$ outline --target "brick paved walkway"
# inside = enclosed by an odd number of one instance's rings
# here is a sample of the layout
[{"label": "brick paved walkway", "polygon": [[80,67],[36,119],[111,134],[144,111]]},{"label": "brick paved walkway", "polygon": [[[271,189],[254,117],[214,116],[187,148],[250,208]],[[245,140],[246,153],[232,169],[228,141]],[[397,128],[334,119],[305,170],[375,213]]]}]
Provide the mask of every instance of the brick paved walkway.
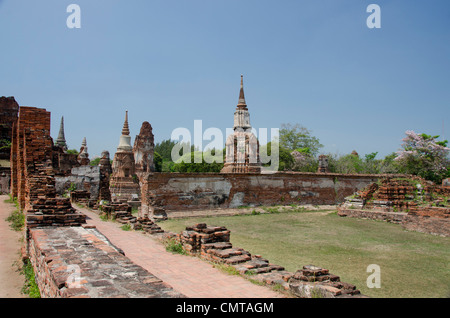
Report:
[{"label": "brick paved walkway", "polygon": [[20,262],[20,252],[21,244],[19,240],[21,237],[21,233],[13,231],[10,227],[10,223],[5,220],[11,212],[15,210],[15,206],[3,201],[9,199],[9,196],[4,195],[0,195],[0,298],[21,298],[25,296],[21,293],[21,289],[24,283],[24,276],[19,274],[17,270],[18,267],[14,265],[14,262]]},{"label": "brick paved walkway", "polygon": [[123,250],[126,256],[136,264],[141,266],[179,292],[191,298],[279,298],[284,296],[266,287],[256,285],[241,277],[225,274],[208,263],[195,257],[173,254],[166,251],[164,246],[153,237],[139,232],[121,230],[119,223],[101,221],[97,214],[84,208],[74,206],[76,209],[87,215],[87,224],[93,225],[117,247]]}]

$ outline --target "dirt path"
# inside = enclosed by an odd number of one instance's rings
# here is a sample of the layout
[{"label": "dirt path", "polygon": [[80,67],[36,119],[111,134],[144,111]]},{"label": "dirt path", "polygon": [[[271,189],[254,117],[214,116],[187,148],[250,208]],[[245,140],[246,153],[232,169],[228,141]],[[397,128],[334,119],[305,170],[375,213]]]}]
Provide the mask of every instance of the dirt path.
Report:
[{"label": "dirt path", "polygon": [[3,202],[10,197],[6,195],[0,195],[0,283],[0,298],[22,298],[27,297],[20,292],[24,284],[24,276],[18,272],[18,265],[21,261],[20,250],[22,244],[20,241],[22,234],[11,229],[10,224],[6,219],[15,208],[13,204]]}]

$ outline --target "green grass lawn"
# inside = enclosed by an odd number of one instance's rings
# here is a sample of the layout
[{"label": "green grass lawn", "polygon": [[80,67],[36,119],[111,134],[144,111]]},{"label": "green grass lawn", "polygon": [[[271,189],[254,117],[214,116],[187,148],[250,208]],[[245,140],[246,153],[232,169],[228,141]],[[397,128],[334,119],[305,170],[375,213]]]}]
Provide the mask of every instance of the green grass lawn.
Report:
[{"label": "green grass lawn", "polygon": [[[400,225],[377,221],[340,217],[333,211],[304,211],[300,212],[289,212],[221,217],[210,217],[183,219],[173,219],[158,223],[164,230],[179,233],[187,226],[202,222],[210,225],[227,227],[231,232],[231,241],[234,247],[240,247],[254,254],[260,254],[272,263],[280,265],[293,272],[305,265],[311,264],[329,269],[331,273],[340,276],[342,281],[354,284],[364,294],[374,298],[450,297],[450,238],[446,238],[422,233],[406,231]],[[371,264],[378,264],[381,269],[381,288],[368,288],[366,282],[369,275],[366,268]]]}]

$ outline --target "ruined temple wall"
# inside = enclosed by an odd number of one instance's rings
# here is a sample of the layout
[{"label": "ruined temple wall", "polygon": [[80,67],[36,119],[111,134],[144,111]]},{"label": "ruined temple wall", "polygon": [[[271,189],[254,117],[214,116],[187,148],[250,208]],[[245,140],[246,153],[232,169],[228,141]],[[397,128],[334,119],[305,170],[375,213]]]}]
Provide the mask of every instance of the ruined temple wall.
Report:
[{"label": "ruined temple wall", "polygon": [[55,185],[57,193],[61,195],[73,184],[76,186],[77,190],[85,190],[89,192],[91,200],[96,200],[99,198],[100,186],[101,174],[99,166],[79,166],[71,169],[71,174],[67,176],[56,176],[55,179],[56,183]]},{"label": "ruined temple wall", "polygon": [[155,206],[163,207],[166,211],[199,210],[214,208],[235,208],[241,206],[250,206],[284,204],[314,204],[323,205],[336,204],[342,202],[344,198],[363,188],[382,177],[381,175],[357,175],[302,173],[279,172],[274,174],[235,174],[213,173],[153,173],[144,178],[141,189],[142,213],[146,214]]}]

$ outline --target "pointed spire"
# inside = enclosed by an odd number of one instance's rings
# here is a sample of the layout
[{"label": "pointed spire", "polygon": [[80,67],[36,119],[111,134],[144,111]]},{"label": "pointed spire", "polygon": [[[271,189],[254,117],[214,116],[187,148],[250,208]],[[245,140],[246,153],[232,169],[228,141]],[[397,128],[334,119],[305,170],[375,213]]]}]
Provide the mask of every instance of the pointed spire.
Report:
[{"label": "pointed spire", "polygon": [[77,158],[79,163],[82,165],[88,165],[90,161],[87,147],[86,137],[84,137],[82,143],[82,145],[80,149],[80,152]]},{"label": "pointed spire", "polygon": [[128,136],[130,134],[128,122],[128,111],[126,111],[125,120],[122,131],[122,135]]},{"label": "pointed spire", "polygon": [[87,155],[87,144],[86,137],[84,137],[82,142],[79,154],[79,156],[84,157]]},{"label": "pointed spire", "polygon": [[119,152],[127,151],[125,152],[132,151],[131,140],[128,122],[128,111],[126,111],[124,125],[123,124],[122,134],[120,137],[119,145],[117,149]]},{"label": "pointed spire", "polygon": [[243,75],[241,75],[241,82],[239,98],[238,106],[246,107],[247,106],[246,103],[244,94],[243,81]]},{"label": "pointed spire", "polygon": [[65,149],[67,149],[67,146],[65,138],[64,129],[64,118],[62,115],[60,126],[60,128],[57,140],[56,139],[56,144],[64,148]]}]

